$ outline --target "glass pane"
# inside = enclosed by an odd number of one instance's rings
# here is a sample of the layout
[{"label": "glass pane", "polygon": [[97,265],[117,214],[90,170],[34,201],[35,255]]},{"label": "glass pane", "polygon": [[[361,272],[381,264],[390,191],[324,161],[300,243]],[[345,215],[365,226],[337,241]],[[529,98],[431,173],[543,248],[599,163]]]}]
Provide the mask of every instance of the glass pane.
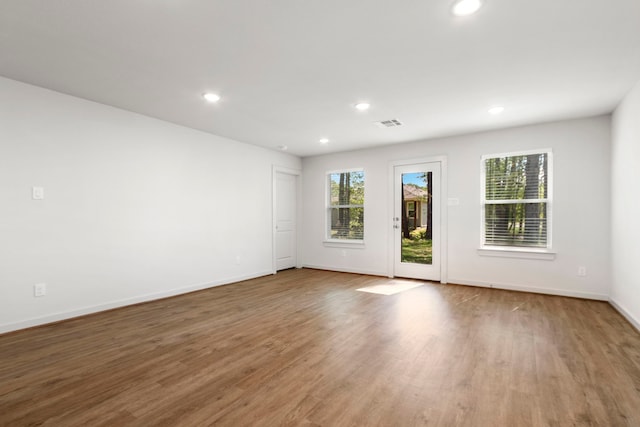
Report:
[{"label": "glass pane", "polygon": [[362,240],[364,232],[364,207],[349,207],[347,208],[330,208],[330,238],[335,239],[345,239]]},{"label": "glass pane", "polygon": [[354,172],[333,173],[329,175],[331,196],[330,201],[331,206],[346,205],[364,205],[364,171],[352,171]]},{"label": "glass pane", "polygon": [[547,246],[547,232],[546,203],[514,203],[510,204],[485,204],[485,244],[489,245],[502,246],[543,247]]},{"label": "glass pane", "polygon": [[364,171],[353,171],[349,172],[341,172],[329,174],[329,192],[330,202],[328,211],[329,223],[328,237],[332,239],[363,240],[364,234]]},{"label": "glass pane", "polygon": [[537,153],[537,154],[513,156],[485,159],[485,171],[486,179],[485,184],[486,200],[508,200],[541,199],[547,198],[547,153]]},{"label": "glass pane", "polygon": [[401,248],[401,260],[405,263],[432,264],[432,207],[431,198],[432,172],[402,173],[402,202],[401,237],[402,241]]}]

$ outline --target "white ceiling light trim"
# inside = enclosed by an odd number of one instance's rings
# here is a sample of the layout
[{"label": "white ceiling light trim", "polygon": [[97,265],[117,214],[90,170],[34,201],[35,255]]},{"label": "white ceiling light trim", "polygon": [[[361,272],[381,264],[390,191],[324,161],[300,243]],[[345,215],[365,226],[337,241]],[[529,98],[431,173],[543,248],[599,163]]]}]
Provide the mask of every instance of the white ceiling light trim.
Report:
[{"label": "white ceiling light trim", "polygon": [[329,143],[329,139],[327,138],[322,138],[318,141],[322,144],[327,144]]},{"label": "white ceiling light trim", "polygon": [[370,103],[364,102],[360,102],[354,105],[355,108],[360,111],[364,111],[368,110],[371,106]]},{"label": "white ceiling light trim", "polygon": [[505,108],[506,107],[497,105],[492,107],[488,110],[489,114],[493,115],[497,115],[502,114],[505,110]]},{"label": "white ceiling light trim", "polygon": [[202,96],[207,102],[214,103],[218,102],[221,98],[218,94],[212,93],[204,93]]},{"label": "white ceiling light trim", "polygon": [[481,8],[483,4],[483,0],[459,0],[453,5],[452,9],[452,13],[456,16],[468,16],[473,14],[477,12]]}]

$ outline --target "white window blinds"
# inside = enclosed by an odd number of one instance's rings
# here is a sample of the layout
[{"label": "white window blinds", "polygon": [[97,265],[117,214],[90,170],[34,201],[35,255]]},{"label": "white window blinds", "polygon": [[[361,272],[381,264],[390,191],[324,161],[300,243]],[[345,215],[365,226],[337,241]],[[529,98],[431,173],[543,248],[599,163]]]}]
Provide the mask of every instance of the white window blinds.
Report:
[{"label": "white window blinds", "polygon": [[355,171],[328,173],[328,198],[327,221],[328,227],[327,234],[327,239],[354,240],[364,240],[364,171],[360,170]]},{"label": "white window blinds", "polygon": [[506,246],[548,248],[550,243],[549,234],[550,194],[549,189],[550,173],[550,151],[483,157],[484,181],[483,190],[484,246]]}]

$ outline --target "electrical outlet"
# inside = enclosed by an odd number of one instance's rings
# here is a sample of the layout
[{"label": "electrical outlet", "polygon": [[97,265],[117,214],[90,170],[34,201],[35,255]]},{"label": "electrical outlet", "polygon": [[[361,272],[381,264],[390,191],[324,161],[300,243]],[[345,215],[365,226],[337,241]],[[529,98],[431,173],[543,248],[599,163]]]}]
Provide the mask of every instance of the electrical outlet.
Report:
[{"label": "electrical outlet", "polygon": [[579,266],[578,269],[578,276],[583,277],[585,277],[587,275],[586,268],[585,266]]},{"label": "electrical outlet", "polygon": [[236,255],[235,261],[236,265],[239,265],[241,263],[241,259],[239,255],[237,257]]},{"label": "electrical outlet", "polygon": [[36,297],[40,297],[46,295],[46,283],[40,283],[34,285],[34,296]]},{"label": "electrical outlet", "polygon": [[32,188],[32,199],[35,200],[43,200],[44,198],[44,189],[43,187],[35,186],[33,187]]}]

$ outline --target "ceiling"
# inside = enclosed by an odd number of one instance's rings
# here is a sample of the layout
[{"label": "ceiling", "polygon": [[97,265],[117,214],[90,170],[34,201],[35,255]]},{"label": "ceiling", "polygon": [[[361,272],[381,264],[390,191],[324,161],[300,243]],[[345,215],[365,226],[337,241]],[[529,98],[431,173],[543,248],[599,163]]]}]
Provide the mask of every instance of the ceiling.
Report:
[{"label": "ceiling", "polygon": [[[640,0],[488,0],[475,16],[460,18],[451,15],[452,0],[67,0],[0,0],[0,75],[259,146],[276,149],[284,144],[293,155],[306,156],[533,123],[610,113],[640,77]],[[404,125],[382,129],[373,122],[397,118]],[[217,104],[205,103],[201,94],[211,91],[223,97]],[[489,107],[499,104],[507,109],[499,116],[488,115]],[[352,108],[360,101],[371,102],[371,108],[363,113]],[[327,145],[317,142],[323,137],[331,139]]]}]

